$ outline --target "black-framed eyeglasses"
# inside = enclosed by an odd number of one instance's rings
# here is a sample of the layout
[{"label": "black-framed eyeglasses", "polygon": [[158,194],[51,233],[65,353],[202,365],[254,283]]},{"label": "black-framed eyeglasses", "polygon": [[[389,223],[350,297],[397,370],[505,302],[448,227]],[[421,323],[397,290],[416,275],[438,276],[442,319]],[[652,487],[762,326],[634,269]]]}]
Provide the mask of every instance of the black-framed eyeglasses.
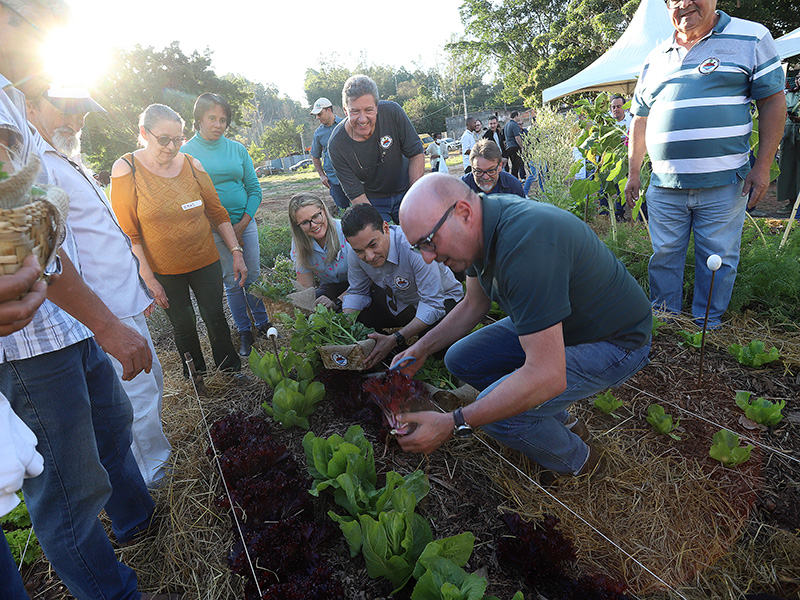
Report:
[{"label": "black-framed eyeglasses", "polygon": [[354,156],[358,165],[361,170],[367,171],[378,167],[384,163],[385,156],[386,150],[381,147],[380,150],[380,157],[378,162],[374,165],[368,167],[364,167],[360,162],[357,152],[353,151]]},{"label": "black-framed eyeglasses", "polygon": [[165,135],[158,136],[150,130],[146,128],[146,131],[155,137],[158,144],[163,147],[167,147],[171,143],[178,147],[179,147],[185,142],[186,138],[185,136],[172,137]]},{"label": "black-framed eyeglasses", "polygon": [[485,170],[482,170],[477,168],[473,168],[472,172],[474,173],[475,177],[480,178],[486,175],[493,177],[497,172],[500,166],[499,164],[493,168]]},{"label": "black-framed eyeglasses", "polygon": [[302,229],[308,229],[314,224],[318,225],[322,223],[324,219],[323,211],[319,211],[309,218],[311,219],[307,219],[298,223],[298,226]]},{"label": "black-framed eyeglasses", "polygon": [[[670,9],[674,9],[678,7],[685,0],[665,0],[666,5]],[[695,0],[687,0],[688,3],[694,3]]]},{"label": "black-framed eyeglasses", "polygon": [[437,223],[429,234],[410,247],[417,252],[427,251],[425,252],[433,252],[436,250],[436,246],[432,239],[445,222],[458,203],[456,202],[447,210]]}]

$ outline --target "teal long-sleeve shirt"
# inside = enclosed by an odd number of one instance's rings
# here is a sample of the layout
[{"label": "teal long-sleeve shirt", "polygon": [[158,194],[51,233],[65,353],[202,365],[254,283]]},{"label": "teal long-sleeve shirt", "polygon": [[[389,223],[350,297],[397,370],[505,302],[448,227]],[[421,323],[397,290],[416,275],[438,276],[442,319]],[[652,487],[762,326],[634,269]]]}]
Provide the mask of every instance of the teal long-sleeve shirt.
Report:
[{"label": "teal long-sleeve shirt", "polygon": [[182,146],[181,151],[189,154],[198,159],[211,178],[219,196],[222,205],[227,211],[233,224],[238,223],[246,212],[253,219],[262,199],[262,191],[250,157],[246,149],[241,143],[222,137],[216,141],[208,141],[198,133]]}]

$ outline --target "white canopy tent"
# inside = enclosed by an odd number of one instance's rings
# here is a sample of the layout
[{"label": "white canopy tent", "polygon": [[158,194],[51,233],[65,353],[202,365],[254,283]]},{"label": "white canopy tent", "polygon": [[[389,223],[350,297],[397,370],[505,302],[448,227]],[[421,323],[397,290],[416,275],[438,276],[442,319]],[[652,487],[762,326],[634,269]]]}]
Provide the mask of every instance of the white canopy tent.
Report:
[{"label": "white canopy tent", "polygon": [[782,60],[784,60],[800,54],[800,28],[798,28],[793,31],[775,40],[776,47]]},{"label": "white canopy tent", "polygon": [[543,101],[548,102],[573,93],[588,91],[606,91],[614,93],[632,94],[642,66],[649,52],[661,42],[671,36],[674,31],[665,2],[661,0],[642,0],[628,27],[616,43],[602,56],[579,73],[567,80],[543,91]]}]

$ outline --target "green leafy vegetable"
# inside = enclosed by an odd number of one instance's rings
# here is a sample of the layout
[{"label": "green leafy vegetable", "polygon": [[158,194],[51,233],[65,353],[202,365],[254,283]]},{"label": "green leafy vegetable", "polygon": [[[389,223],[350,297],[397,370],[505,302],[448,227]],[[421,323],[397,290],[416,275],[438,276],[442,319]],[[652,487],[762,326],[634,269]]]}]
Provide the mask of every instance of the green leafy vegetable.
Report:
[{"label": "green leafy vegetable", "polygon": [[298,382],[315,378],[314,366],[313,362],[287,348],[281,349],[277,358],[273,352],[266,352],[262,357],[254,347],[249,358],[249,363],[253,374],[267,382],[273,389],[277,388],[278,384],[295,369]]},{"label": "green leafy vegetable", "polygon": [[305,380],[298,382],[289,378],[285,378],[275,387],[271,406],[266,402],[261,405],[268,415],[280,422],[284,428],[289,429],[296,426],[306,429],[310,428],[307,417],[313,413],[317,403],[324,397],[325,391],[324,386],[321,382]]},{"label": "green leafy vegetable", "polygon": [[702,332],[697,332],[693,333],[683,330],[677,331],[677,335],[683,340],[678,342],[678,345],[684,347],[690,347],[698,349],[701,348],[702,342]]},{"label": "green leafy vegetable", "polygon": [[[446,556],[435,554],[427,554],[427,549],[419,559],[418,566],[423,571],[418,579],[411,596],[411,600],[500,600],[495,596],[484,595],[488,583],[486,579],[475,574],[469,574],[461,567],[466,563],[460,564]],[[522,592],[518,591],[511,600],[525,600]]]},{"label": "green leafy vegetable", "polygon": [[[26,565],[32,564],[42,553],[37,537],[33,531],[29,513],[23,500],[7,515],[0,517],[0,523],[2,523],[6,540],[11,550],[12,555],[16,564],[20,564],[20,560]],[[23,495],[17,493],[21,500]]]},{"label": "green leafy vegetable", "polygon": [[247,290],[252,293],[255,292],[260,296],[277,300],[281,300],[294,291],[294,287],[293,283],[296,277],[296,273],[293,262],[288,257],[283,254],[278,254],[275,258],[273,267],[268,274],[261,275],[258,280],[251,284]]},{"label": "green leafy vegetable", "polygon": [[725,466],[732,467],[747,461],[750,457],[751,451],[754,447],[751,443],[744,447],[739,446],[739,436],[727,430],[719,430],[712,438],[713,443],[710,449],[709,455],[720,462]]},{"label": "green leafy vegetable", "polygon": [[773,347],[767,352],[765,352],[765,343],[759,340],[753,340],[746,346],[742,346],[738,344],[731,344],[728,349],[731,354],[735,357],[740,364],[755,368],[762,366],[764,364],[778,360],[780,356],[777,348]]},{"label": "green leafy vegetable", "polygon": [[294,351],[310,354],[316,351],[319,346],[330,345],[350,345],[367,338],[367,335],[374,332],[373,328],[368,328],[356,320],[357,313],[344,314],[332,311],[321,305],[317,305],[314,313],[307,317],[296,309],[294,319],[280,313],[278,317],[284,325],[294,330],[291,340],[291,346]]},{"label": "green leafy vegetable", "polygon": [[414,375],[414,379],[420,380],[430,384],[437,388],[445,390],[454,390],[458,388],[458,381],[447,369],[443,361],[430,356],[426,361],[421,369]]},{"label": "green leafy vegetable", "polygon": [[614,416],[616,418],[620,417],[613,412],[624,405],[623,401],[616,398],[612,392],[609,390],[597,395],[594,402],[594,406],[604,413]]},{"label": "green leafy vegetable", "polygon": [[327,438],[314,436],[313,432],[307,433],[302,441],[306,457],[309,473],[313,480],[311,494],[317,496],[322,491],[332,486],[335,490],[339,485],[337,481],[338,476],[345,473],[353,475],[362,486],[375,486],[377,479],[372,444],[365,438],[363,430],[359,425],[353,425],[347,431],[344,437],[334,434]]},{"label": "green leafy vegetable", "polygon": [[737,391],[735,398],[736,404],[744,411],[747,418],[762,425],[769,426],[777,425],[783,419],[782,410],[786,404],[785,400],[776,404],[761,397],[755,400],[751,400],[752,393],[747,391]]},{"label": "green leafy vegetable", "polygon": [[666,322],[660,320],[653,314],[652,319],[651,333],[653,338],[659,334],[658,330],[663,326],[666,325]]},{"label": "green leafy vegetable", "polygon": [[664,408],[657,404],[653,404],[648,407],[648,415],[646,418],[647,422],[652,426],[655,431],[661,434],[668,435],[676,440],[681,440],[680,436],[672,432],[676,429],[681,419],[677,419],[674,423],[671,415],[666,414]]}]

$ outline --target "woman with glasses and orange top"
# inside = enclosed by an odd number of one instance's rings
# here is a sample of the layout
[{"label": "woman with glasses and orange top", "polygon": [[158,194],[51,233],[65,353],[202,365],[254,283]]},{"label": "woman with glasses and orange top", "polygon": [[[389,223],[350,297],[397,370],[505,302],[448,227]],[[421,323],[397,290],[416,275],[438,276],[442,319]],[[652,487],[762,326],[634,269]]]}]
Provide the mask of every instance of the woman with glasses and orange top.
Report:
[{"label": "woman with glasses and orange top", "polygon": [[316,289],[317,303],[338,311],[341,307],[340,297],[348,288],[347,269],[347,256],[350,249],[342,232],[341,221],[332,218],[326,205],[318,196],[308,193],[299,193],[292,197],[289,204],[289,218],[292,234],[291,257],[294,263],[298,282],[305,288],[315,286],[315,277],[321,283]]},{"label": "woman with glasses and orange top", "polygon": [[[111,203],[121,226],[130,239],[140,264],[140,274],[158,305],[164,308],[173,327],[176,345],[182,362],[185,353],[189,352],[198,371],[202,374],[206,369],[197,331],[195,314],[189,292],[191,287],[206,326],[216,368],[226,371],[238,371],[241,365],[239,356],[233,345],[222,302],[223,282],[219,256],[212,234],[212,228],[217,230],[233,255],[233,268],[238,285],[243,285],[247,276],[242,249],[238,242],[227,212],[222,206],[212,181],[198,160],[179,151],[184,141],[184,120],[172,109],[158,103],[147,107],[139,119],[139,142],[143,147],[116,160],[112,169]],[[188,369],[184,363],[184,375],[188,377]]]}]

